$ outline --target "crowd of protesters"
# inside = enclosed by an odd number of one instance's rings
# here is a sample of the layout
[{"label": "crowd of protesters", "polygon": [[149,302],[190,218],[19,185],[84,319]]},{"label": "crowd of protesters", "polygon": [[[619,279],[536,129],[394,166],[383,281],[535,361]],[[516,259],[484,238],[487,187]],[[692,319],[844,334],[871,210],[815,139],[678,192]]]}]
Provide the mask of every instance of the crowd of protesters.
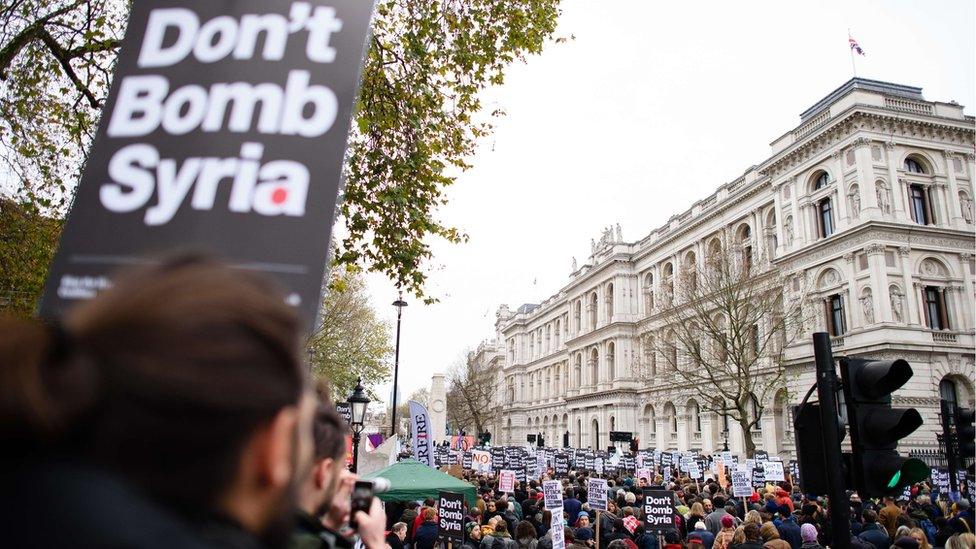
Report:
[{"label": "crowd of protesters", "polygon": [[[132,270],[97,298],[73,308],[58,322],[0,320],[0,461],[0,544],[4,547],[268,548],[431,549],[441,545],[435,501],[381,503],[375,497],[364,510],[351,511],[355,476],[345,468],[345,440],[348,428],[329,399],[327,384],[312,385],[301,352],[303,327],[282,294],[264,279],[201,257],[183,256]],[[545,508],[540,482],[554,475],[550,468],[540,479],[516,484],[514,493],[499,493],[497,477],[468,473],[466,477],[477,489],[477,502],[466,510],[463,549],[554,549],[553,528],[561,528],[568,549],[816,549],[832,544],[825,502],[786,483],[768,485],[748,499],[733,498],[712,478],[702,482],[681,478],[662,487],[675,495],[674,527],[662,532],[646,529],[640,499],[645,485],[661,485],[663,480],[609,476],[606,510],[594,511],[587,498],[587,473],[571,471],[562,478],[563,504],[555,513]],[[965,498],[950,505],[932,498],[929,486],[917,485],[908,501],[849,499],[851,545],[866,549],[973,549],[973,513]]]},{"label": "crowd of protesters", "polygon": [[[712,478],[697,482],[684,477],[664,485],[661,479],[636,479],[631,476],[603,475],[610,491],[605,510],[592,510],[587,499],[588,474],[572,470],[562,481],[563,501],[561,521],[553,522],[552,511],[545,509],[541,480],[516,484],[514,493],[498,493],[496,476],[469,474],[465,477],[477,487],[478,499],[466,515],[464,549],[552,549],[552,524],[561,524],[567,549],[816,549],[831,546],[831,528],[824,498],[805,495],[789,482],[770,483],[747,498],[734,498]],[[912,487],[910,499],[861,500],[856,493],[850,493],[850,545],[857,549],[953,549],[974,548],[973,513],[966,498],[953,503],[931,499],[931,488],[923,483]],[[401,543],[413,544],[415,549],[431,549],[436,542],[436,502],[431,500],[388,506],[388,518],[403,528]],[[660,532],[646,529],[641,504],[642,490],[649,485],[673,491],[675,499],[675,527]],[[542,480],[552,477],[551,468]]]}]

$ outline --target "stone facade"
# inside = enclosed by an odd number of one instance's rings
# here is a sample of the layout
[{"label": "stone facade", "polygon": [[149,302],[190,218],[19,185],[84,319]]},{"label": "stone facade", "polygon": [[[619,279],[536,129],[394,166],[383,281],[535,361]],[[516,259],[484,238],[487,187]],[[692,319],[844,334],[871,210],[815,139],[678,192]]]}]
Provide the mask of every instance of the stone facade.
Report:
[{"label": "stone facade", "polygon": [[[497,371],[500,417],[493,437],[495,444],[522,443],[528,433],[542,433],[549,445],[560,445],[567,431],[571,446],[607,448],[610,431],[629,431],[639,435],[642,447],[711,451],[722,447],[726,436],[732,451],[743,451],[743,434],[737,424],[703,408],[698,394],[655,366],[659,357],[648,342],[665,330],[660,313],[671,304],[674,281],[721,236],[731,236],[755,258],[756,268],[784,278],[783,300],[799,299],[811,316],[802,336],[788,343],[783,388],[764,402],[760,428],[751,433],[758,447],[787,457],[794,454],[791,409],[814,383],[811,333],[835,327],[834,354],[908,359],[916,374],[895,396],[895,405],[919,408],[926,423],[905,442],[910,447],[935,448],[940,390],[964,403],[974,401],[974,226],[973,221],[974,121],[958,104],[926,101],[918,88],[855,78],[843,85],[801,115],[800,125],[772,142],[772,156],[636,242],[624,241],[619,228],[609,227],[591,243],[591,257],[573,271],[563,288],[540,304],[498,308],[495,339],[480,346],[468,358]],[[830,305],[840,307],[834,317]]]}]

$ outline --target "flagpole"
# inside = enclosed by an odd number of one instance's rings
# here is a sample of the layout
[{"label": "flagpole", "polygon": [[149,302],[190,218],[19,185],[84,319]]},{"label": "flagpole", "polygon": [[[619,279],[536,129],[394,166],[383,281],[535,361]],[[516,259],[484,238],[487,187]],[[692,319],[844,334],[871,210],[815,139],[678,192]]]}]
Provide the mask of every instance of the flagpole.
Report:
[{"label": "flagpole", "polygon": [[851,40],[852,36],[848,28],[849,37],[848,48],[850,53],[852,68],[853,77],[856,78],[856,68],[854,54],[854,48],[852,47]]}]

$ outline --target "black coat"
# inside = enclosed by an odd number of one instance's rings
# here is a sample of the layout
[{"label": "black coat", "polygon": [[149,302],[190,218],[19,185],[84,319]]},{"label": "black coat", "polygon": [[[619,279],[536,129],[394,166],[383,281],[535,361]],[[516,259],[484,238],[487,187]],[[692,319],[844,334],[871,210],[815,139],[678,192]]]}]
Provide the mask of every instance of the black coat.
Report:
[{"label": "black coat", "polygon": [[0,473],[0,529],[3,547],[72,547],[76,548],[113,547],[142,548],[186,548],[191,549],[226,546],[223,542],[228,540],[242,547],[257,546],[256,540],[230,522],[207,521],[204,527],[192,525],[180,515],[151,501],[114,474],[78,463],[62,462],[41,462],[30,465],[6,466]]}]

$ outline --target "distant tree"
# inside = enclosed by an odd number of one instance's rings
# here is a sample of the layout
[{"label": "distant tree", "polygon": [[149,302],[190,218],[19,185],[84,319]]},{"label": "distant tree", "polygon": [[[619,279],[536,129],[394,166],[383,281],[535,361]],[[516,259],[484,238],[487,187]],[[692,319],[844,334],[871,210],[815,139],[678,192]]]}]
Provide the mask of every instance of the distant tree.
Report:
[{"label": "distant tree", "polygon": [[803,331],[802,297],[784,300],[785,278],[756,255],[750,242],[743,242],[726,235],[712,243],[717,244],[704,259],[693,264],[682,264],[676,277],[662,282],[661,308],[657,322],[662,328],[655,332],[649,347],[664,370],[651,373],[647,367],[642,368],[643,374],[671,377],[677,386],[686,387],[694,393],[702,411],[715,412],[739,424],[744,435],[744,446],[750,458],[756,452],[752,432],[761,420],[766,404],[785,383],[784,349]]},{"label": "distant tree", "polygon": [[[503,84],[505,69],[515,61],[540,52],[556,29],[559,0],[378,0],[346,159],[346,183],[340,214],[346,229],[333,258],[338,265],[356,265],[385,274],[401,288],[429,301],[434,299],[423,294],[435,236],[457,244],[467,239],[459,230],[436,219],[436,210],[447,202],[445,190],[465,168],[478,140],[491,131],[490,117],[502,114],[500,110],[482,114],[481,94],[487,87]],[[66,211],[91,144],[112,77],[130,6],[127,0],[8,0],[0,10],[0,157],[13,180],[0,189],[60,217]]]},{"label": "distant tree", "polygon": [[447,374],[446,385],[447,383],[446,405],[448,420],[455,429],[461,429],[473,436],[483,432],[496,420],[499,414],[495,401],[496,393],[496,372],[489,368],[482,368],[472,362],[466,353],[452,365]]},{"label": "distant tree", "polygon": [[380,320],[370,304],[362,274],[353,269],[336,268],[322,303],[319,326],[307,339],[307,350],[313,376],[325,378],[331,383],[334,401],[345,401],[355,387],[358,377],[362,377],[362,384],[369,390],[371,400],[377,401],[381,398],[375,393],[374,388],[390,379],[390,369],[388,361],[392,353],[391,336],[389,326]]}]

